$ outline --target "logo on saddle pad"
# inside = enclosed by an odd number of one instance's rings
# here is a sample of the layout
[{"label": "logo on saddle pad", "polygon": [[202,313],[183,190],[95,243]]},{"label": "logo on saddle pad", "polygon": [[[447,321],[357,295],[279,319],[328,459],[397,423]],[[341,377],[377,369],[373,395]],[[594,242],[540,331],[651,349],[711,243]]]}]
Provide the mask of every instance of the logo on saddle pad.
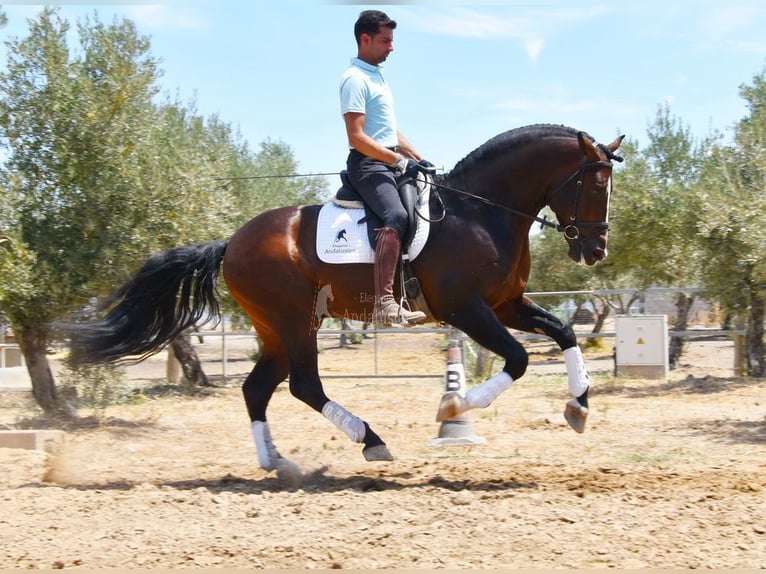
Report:
[{"label": "logo on saddle pad", "polygon": [[[353,263],[373,263],[374,253],[368,239],[366,223],[360,221],[364,219],[366,214],[363,208],[355,208],[342,207],[333,203],[323,204],[318,217],[316,250],[319,258],[322,262],[334,264]],[[417,216],[417,229],[409,250],[409,259],[414,260],[421,251],[425,244],[429,234],[430,224]],[[420,194],[417,208],[422,217],[426,218],[430,217],[429,202],[430,193],[426,191]]]},{"label": "logo on saddle pad", "polygon": [[350,212],[361,212],[359,219],[364,216],[363,210],[338,208],[340,213],[335,213],[329,227],[325,220],[324,224],[322,214],[328,206],[323,206],[319,216],[317,234],[317,252],[321,260],[333,262],[355,262],[361,259],[360,255],[364,250],[363,240],[367,241],[366,236],[359,235],[358,227],[365,233],[365,225],[357,225],[353,220]]}]

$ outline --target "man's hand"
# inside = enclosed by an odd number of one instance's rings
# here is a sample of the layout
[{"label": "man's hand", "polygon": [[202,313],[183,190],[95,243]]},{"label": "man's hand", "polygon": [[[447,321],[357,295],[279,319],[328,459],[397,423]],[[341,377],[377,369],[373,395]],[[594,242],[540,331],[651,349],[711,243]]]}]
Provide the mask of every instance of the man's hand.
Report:
[{"label": "man's hand", "polygon": [[432,174],[436,173],[437,169],[435,165],[425,159],[421,159],[418,163],[422,172]]},{"label": "man's hand", "polygon": [[400,173],[402,175],[415,178],[420,170],[420,166],[415,160],[401,156],[397,160],[393,165]]}]

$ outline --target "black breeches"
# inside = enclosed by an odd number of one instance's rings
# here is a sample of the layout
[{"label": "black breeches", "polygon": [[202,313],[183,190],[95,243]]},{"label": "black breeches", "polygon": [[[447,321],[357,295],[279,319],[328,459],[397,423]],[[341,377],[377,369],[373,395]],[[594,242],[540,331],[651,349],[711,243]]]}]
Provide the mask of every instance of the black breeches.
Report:
[{"label": "black breeches", "polygon": [[366,156],[352,149],[347,160],[347,169],[348,177],[354,187],[362,197],[369,208],[380,220],[382,227],[389,227],[396,230],[400,240],[404,238],[407,228],[407,214],[398,193],[396,178],[391,167],[384,163]]}]

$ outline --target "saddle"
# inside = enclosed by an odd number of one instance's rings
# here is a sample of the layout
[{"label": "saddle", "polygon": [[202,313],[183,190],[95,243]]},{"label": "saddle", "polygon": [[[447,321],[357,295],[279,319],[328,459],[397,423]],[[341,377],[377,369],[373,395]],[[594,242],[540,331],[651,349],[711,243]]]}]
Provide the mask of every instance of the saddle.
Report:
[{"label": "saddle", "polygon": [[[412,271],[409,253],[410,248],[417,232],[418,222],[417,206],[420,194],[431,182],[430,176],[425,176],[428,181],[420,184],[410,177],[400,178],[397,181],[399,196],[406,211],[408,224],[406,233],[402,241],[401,254],[402,263],[400,276],[402,293],[407,297],[409,309],[423,311],[430,321],[433,317],[422,292],[417,278]],[[383,222],[367,205],[359,193],[354,188],[348,177],[347,171],[340,171],[341,185],[331,201],[340,207],[355,208],[364,208],[365,216],[357,222],[366,224],[367,235],[370,246],[374,251],[376,244],[377,229],[383,226]]]},{"label": "saddle", "polygon": [[[357,223],[366,223],[367,234],[370,245],[374,251],[376,244],[377,229],[383,226],[383,222],[367,205],[359,193],[354,188],[348,176],[347,170],[340,171],[341,186],[337,191],[332,202],[342,207],[358,208],[363,207],[366,215]],[[416,207],[418,199],[419,189],[414,179],[410,177],[397,179],[399,196],[406,211],[408,224],[406,233],[402,240],[402,252],[407,253],[417,230],[417,220]]]}]

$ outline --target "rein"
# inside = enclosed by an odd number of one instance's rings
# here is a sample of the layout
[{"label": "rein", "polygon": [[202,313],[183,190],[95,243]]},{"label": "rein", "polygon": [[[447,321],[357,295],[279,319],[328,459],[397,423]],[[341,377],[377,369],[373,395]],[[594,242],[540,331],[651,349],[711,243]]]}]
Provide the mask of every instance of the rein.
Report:
[{"label": "rein", "polygon": [[[583,240],[602,232],[608,231],[609,225],[607,221],[578,221],[577,217],[584,175],[586,170],[595,168],[612,167],[612,160],[622,162],[624,158],[615,154],[603,144],[598,143],[598,147],[609,159],[589,162],[585,157],[579,168],[558,186],[551,195],[550,205],[554,197],[567,185],[577,177],[577,185],[572,213],[570,220],[566,225],[561,225],[547,219],[547,216],[540,217],[518,210],[466,191],[435,182],[432,178],[414,178],[418,181],[437,188],[435,195],[442,207],[443,212],[440,217],[432,220],[424,217],[416,210],[418,216],[431,223],[440,222],[446,215],[446,209],[437,189],[443,189],[533,221],[540,224],[540,229],[547,227],[563,233],[565,237],[571,240]],[[322,173],[269,175],[257,176],[225,177],[211,178],[216,181],[235,180],[246,180],[319,176],[340,175],[340,172],[326,172]],[[579,226],[598,228],[596,232],[590,236],[584,237],[580,234]]]},{"label": "rein", "polygon": [[[464,196],[510,213],[524,217],[540,224],[540,229],[547,227],[563,233],[569,240],[588,239],[580,234],[579,226],[599,228],[596,234],[608,230],[609,224],[605,221],[578,221],[577,216],[579,206],[584,174],[589,169],[608,167],[612,167],[611,161],[598,161],[588,162],[585,158],[579,168],[558,186],[551,195],[552,200],[566,186],[577,177],[577,188],[574,201],[574,208],[568,224],[562,225],[549,220],[545,216],[541,217],[518,210],[466,191],[434,182],[430,183],[435,187],[449,191]],[[612,159],[622,161],[621,157],[612,155],[610,151],[607,155]]]},{"label": "rein", "polygon": [[461,195],[488,205],[532,220],[541,224],[541,229],[547,227],[561,231],[560,226],[547,219],[547,217],[540,217],[517,210],[464,190],[458,189],[431,181],[431,185],[437,188],[442,189]]}]

